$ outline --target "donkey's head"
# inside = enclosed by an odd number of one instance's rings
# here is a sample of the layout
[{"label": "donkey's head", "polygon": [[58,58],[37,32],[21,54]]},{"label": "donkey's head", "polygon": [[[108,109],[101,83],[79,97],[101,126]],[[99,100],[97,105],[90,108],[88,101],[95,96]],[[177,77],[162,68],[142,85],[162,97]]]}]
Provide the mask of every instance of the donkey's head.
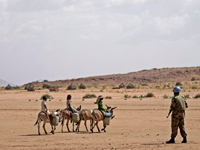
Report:
[{"label": "donkey's head", "polygon": [[114,117],[113,114],[113,110],[117,108],[118,107],[113,107],[113,108],[109,106],[106,105],[107,109],[108,112],[111,113],[112,119]]},{"label": "donkey's head", "polygon": [[81,109],[81,105],[75,110],[80,111]]}]

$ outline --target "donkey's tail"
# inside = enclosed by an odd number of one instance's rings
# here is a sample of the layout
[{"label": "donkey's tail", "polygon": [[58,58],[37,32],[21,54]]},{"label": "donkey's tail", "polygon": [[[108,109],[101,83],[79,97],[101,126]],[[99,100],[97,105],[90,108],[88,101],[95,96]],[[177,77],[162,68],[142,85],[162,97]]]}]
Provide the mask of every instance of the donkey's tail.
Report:
[{"label": "donkey's tail", "polygon": [[38,117],[34,125],[34,126],[40,122],[38,122],[39,120],[39,115],[38,113]]}]

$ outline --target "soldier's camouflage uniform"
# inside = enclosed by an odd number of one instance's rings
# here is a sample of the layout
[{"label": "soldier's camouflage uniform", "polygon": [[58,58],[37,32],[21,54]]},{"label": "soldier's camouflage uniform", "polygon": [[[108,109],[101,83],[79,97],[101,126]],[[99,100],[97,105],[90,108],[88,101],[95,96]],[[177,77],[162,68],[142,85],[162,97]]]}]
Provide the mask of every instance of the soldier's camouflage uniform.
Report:
[{"label": "soldier's camouflage uniform", "polygon": [[185,112],[187,105],[186,100],[185,102],[184,98],[179,95],[174,97],[173,98],[171,104],[171,106],[170,106],[172,110],[171,127],[172,131],[171,138],[175,138],[177,134],[178,129],[179,127],[181,135],[183,138],[187,136],[186,131],[185,133],[184,122]]}]

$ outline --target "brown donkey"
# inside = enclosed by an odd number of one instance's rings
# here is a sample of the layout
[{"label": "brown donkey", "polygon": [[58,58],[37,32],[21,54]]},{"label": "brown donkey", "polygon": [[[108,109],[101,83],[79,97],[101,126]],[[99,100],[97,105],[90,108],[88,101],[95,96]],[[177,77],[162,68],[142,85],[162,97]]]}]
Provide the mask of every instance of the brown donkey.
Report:
[{"label": "brown donkey", "polygon": [[90,120],[90,131],[92,128],[93,123],[92,125],[93,114],[92,116],[93,110],[89,109],[82,109],[84,110],[80,111],[79,115],[80,113],[80,120],[77,124],[77,125],[76,131],[80,132],[79,131],[81,120],[84,120],[85,121],[84,124],[87,131],[88,132],[87,124],[87,120]]},{"label": "brown donkey", "polygon": [[[64,121],[66,117],[67,121],[66,126],[67,126],[68,132],[70,132],[69,127],[69,121],[72,120],[72,111],[65,109],[66,110],[61,110],[62,124],[61,122],[62,127],[61,128],[61,132],[63,132]],[[76,110],[79,112],[81,109],[81,104]],[[72,125],[73,129],[73,133],[74,131],[74,121]]]},{"label": "brown donkey", "polygon": [[[93,116],[92,124],[94,124],[94,125],[91,130],[92,134],[93,132],[93,130],[96,125],[99,133],[100,131],[100,128],[99,130],[98,123],[99,121],[103,121],[104,119],[104,115],[100,110],[96,109],[95,109],[92,114]],[[112,108],[106,105],[107,109],[107,112],[111,113],[111,119],[114,118],[113,114],[113,110],[118,107],[114,107]],[[102,131],[106,132],[105,127],[106,129],[106,125],[103,124],[104,128],[101,129],[101,131]],[[95,121],[97,122],[94,122]]]},{"label": "brown donkey", "polygon": [[[47,133],[47,132],[45,128],[46,123],[50,123],[50,120],[48,118],[46,113],[42,111],[38,114],[38,117],[34,125],[34,127],[37,123],[38,125],[38,134],[41,135],[40,132],[40,124],[43,120],[43,128],[46,135]],[[56,128],[56,125],[51,125],[52,130],[51,132],[53,135]],[[60,110],[59,109],[55,111],[59,114],[59,123],[61,121]]]}]

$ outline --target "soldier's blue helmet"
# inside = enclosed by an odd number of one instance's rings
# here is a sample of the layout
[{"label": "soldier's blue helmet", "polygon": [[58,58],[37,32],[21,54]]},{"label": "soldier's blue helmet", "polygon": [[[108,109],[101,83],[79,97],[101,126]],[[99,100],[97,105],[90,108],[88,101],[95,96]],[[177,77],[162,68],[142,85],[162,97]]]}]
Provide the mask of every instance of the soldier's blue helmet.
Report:
[{"label": "soldier's blue helmet", "polygon": [[181,92],[181,88],[177,86],[178,87],[174,87],[173,92],[176,93],[180,93]]}]

